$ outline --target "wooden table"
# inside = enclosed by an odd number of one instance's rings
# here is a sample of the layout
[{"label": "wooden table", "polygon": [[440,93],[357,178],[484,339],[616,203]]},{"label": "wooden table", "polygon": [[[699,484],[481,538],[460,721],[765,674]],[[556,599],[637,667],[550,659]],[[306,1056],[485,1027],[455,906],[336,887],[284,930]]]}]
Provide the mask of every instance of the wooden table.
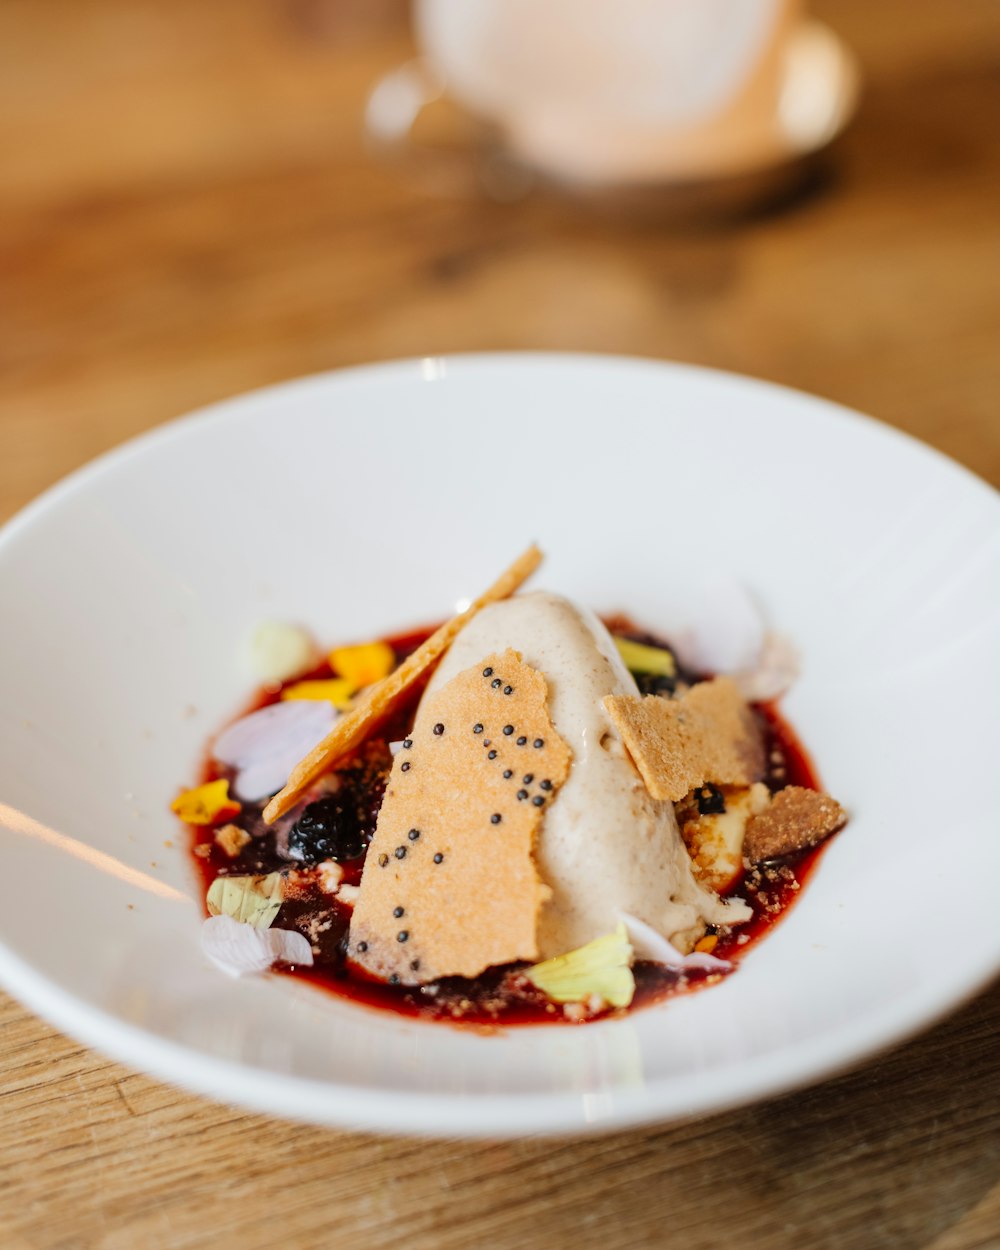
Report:
[{"label": "wooden table", "polygon": [[[864,105],[827,178],[787,208],[721,227],[675,230],[602,221],[545,196],[514,205],[434,198],[367,160],[358,133],[367,86],[409,51],[401,7],[388,0],[9,0],[0,9],[0,518],[92,455],[189,408],[260,384],[360,360],[478,348],[575,348],[673,357],[752,373],[836,398],[908,430],[1000,483],[1000,78],[1000,10],[994,0],[831,0],[816,6],[856,47],[867,73]],[[768,1104],[676,1127],[577,1141],[466,1145],[364,1137],[293,1126],[213,1105],[124,1070],[51,1031],[10,1000],[0,1000],[0,1245],[5,1250],[144,1250],[363,1247],[701,1247],[963,1250],[1000,1245],[1000,988],[992,989],[929,1034],[854,1074]]]}]

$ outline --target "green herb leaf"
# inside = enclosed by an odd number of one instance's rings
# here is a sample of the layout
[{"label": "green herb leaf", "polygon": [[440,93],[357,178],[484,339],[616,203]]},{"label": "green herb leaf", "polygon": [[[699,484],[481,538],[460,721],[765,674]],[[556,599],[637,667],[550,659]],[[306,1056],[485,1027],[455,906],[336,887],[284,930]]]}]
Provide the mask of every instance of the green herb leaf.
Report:
[{"label": "green herb leaf", "polygon": [[595,995],[614,1007],[625,1007],[632,1001],[636,984],[631,968],[633,952],[624,923],[620,924],[615,932],[598,938],[582,947],[533,966],[524,973],[527,979],[555,1002],[583,1002]]},{"label": "green herb leaf", "polygon": [[676,663],[673,655],[669,650],[635,642],[626,638],[615,637],[614,640],[620,655],[627,668],[632,672],[672,678],[676,676]]},{"label": "green herb leaf", "polygon": [[271,925],[278,913],[282,900],[282,875],[276,871],[264,876],[218,876],[208,890],[207,901],[208,909],[211,915],[225,915],[259,929],[266,929]]}]

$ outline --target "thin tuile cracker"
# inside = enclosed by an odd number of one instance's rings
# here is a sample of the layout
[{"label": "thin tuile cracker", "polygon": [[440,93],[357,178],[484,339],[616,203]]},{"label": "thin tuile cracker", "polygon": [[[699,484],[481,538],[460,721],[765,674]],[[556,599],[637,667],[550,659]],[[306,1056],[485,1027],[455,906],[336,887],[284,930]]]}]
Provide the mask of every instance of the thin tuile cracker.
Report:
[{"label": "thin tuile cracker", "polygon": [[667,699],[657,696],[610,695],[602,703],[619,733],[652,798],[679,801],[693,789],[704,784],[747,786],[761,779],[766,771],[762,733],[735,683],[728,678],[718,678],[696,684],[679,699]]},{"label": "thin tuile cracker", "polygon": [[542,553],[534,543],[496,581],[463,612],[442,625],[396,669],[383,679],[370,687],[351,711],[339,719],[330,733],[297,764],[284,788],[269,802],[263,813],[263,820],[269,825],[294,806],[304,792],[340,758],[347,754],[369,734],[375,725],[389,714],[394,706],[440,659],[463,628],[486,606],[511,596],[535,570],[543,558]]},{"label": "thin tuile cracker", "polygon": [[350,931],[349,957],[376,976],[413,984],[453,975],[473,977],[489,967],[537,957],[538,910],[551,893],[539,877],[532,853],[543,817],[569,772],[572,752],[553,727],[547,709],[547,680],[510,649],[462,672],[423,701],[413,731],[395,760],[366,861]]}]

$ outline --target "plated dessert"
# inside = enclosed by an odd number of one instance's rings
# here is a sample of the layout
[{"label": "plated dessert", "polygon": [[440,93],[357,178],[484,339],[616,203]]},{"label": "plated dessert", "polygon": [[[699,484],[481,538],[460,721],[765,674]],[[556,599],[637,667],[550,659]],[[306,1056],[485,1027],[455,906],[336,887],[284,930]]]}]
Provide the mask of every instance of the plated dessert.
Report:
[{"label": "plated dessert", "polygon": [[232,974],[276,969],[319,982],[344,997],[410,1014],[473,1023],[582,1022],[719,980],[794,900],[814,863],[818,847],[846,822],[844,810],[820,789],[807,759],[773,704],[792,672],[786,647],[763,635],[749,651],[727,645],[726,630],[746,605],[720,601],[715,625],[664,641],[621,617],[603,623],[587,609],[546,591],[517,593],[542,558],[533,547],[464,612],[439,628],[335,649],[321,659],[301,630],[271,628],[257,638],[257,658],[267,682],[253,709],[213,739],[202,783],[178,796],[172,807],[192,827],[192,849],[206,886],[205,952]]}]

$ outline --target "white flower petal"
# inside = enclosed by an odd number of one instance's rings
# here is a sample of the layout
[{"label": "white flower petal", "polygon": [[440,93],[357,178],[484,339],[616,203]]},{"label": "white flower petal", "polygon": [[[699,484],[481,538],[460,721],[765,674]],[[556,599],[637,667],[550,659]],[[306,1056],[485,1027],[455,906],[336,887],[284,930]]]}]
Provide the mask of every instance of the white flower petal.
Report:
[{"label": "white flower petal", "polygon": [[245,801],[256,801],[274,794],[284,786],[292,769],[329,731],[338,715],[329,702],[309,700],[291,700],[276,703],[243,717],[221,733],[214,743],[213,754],[218,761],[240,770],[233,784],[236,795]]},{"label": "white flower petal", "polygon": [[313,955],[310,945],[303,935],[295,931],[276,929],[261,930],[225,915],[211,916],[203,922],[201,933],[202,950],[212,963],[231,976],[253,975],[266,971],[276,962],[309,966],[313,965]]},{"label": "white flower petal", "polygon": [[671,644],[682,664],[697,671],[706,671],[717,674],[741,672],[755,667],[763,645],[765,625],[761,612],[744,586],[734,579],[715,579],[704,583],[685,596],[684,625],[671,635]]},{"label": "white flower petal", "polygon": [[267,971],[275,959],[267,934],[271,931],[261,931],[250,925],[241,923],[226,915],[211,916],[202,923],[201,942],[203,953],[221,970],[234,977]]},{"label": "white flower petal", "polygon": [[302,934],[296,931],[272,928],[266,931],[266,935],[274,961],[305,966],[312,966],[314,961],[312,950],[308,941]]},{"label": "white flower petal", "polygon": [[763,646],[754,668],[733,674],[744,698],[752,702],[765,702],[778,698],[792,686],[800,674],[800,654],[792,642],[781,634],[769,633],[765,637]]},{"label": "white flower petal", "polygon": [[625,924],[636,956],[652,960],[672,969],[681,970],[696,968],[708,971],[728,971],[732,965],[728,962],[706,953],[696,952],[684,955],[654,928],[645,922],[627,913],[620,913],[620,919]]}]

